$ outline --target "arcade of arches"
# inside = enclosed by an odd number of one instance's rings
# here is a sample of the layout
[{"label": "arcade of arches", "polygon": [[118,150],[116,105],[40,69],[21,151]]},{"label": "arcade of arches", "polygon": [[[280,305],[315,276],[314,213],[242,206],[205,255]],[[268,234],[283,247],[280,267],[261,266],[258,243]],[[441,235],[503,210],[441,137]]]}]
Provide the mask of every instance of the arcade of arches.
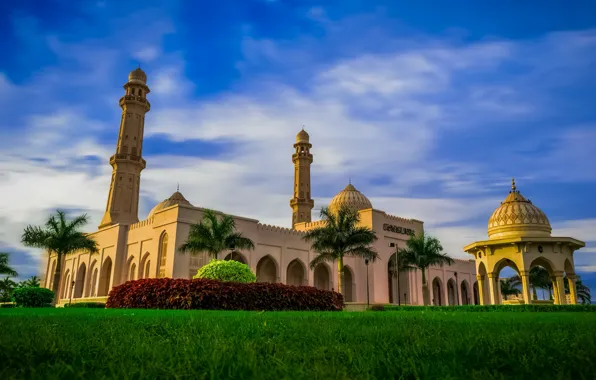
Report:
[{"label": "arcade of arches", "polygon": [[[488,240],[475,242],[463,248],[475,257],[478,288],[478,295],[481,304],[501,304],[508,301],[502,299],[499,276],[503,268],[510,267],[515,271],[521,280],[523,304],[537,301],[532,299],[530,285],[530,270],[537,266],[543,267],[548,273],[552,282],[555,304],[577,304],[575,284],[576,278],[573,255],[575,251],[585,246],[585,242],[569,237],[553,237],[549,220],[544,213],[521,194],[513,181],[511,190],[506,198],[490,217],[488,224]],[[564,277],[569,281],[569,298],[565,295]]]}]

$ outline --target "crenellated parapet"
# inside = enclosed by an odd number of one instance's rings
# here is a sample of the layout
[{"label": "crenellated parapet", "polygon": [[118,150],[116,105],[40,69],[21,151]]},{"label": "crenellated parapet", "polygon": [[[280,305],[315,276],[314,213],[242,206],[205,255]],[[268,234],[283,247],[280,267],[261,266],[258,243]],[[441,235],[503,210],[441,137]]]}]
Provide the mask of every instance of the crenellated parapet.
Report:
[{"label": "crenellated parapet", "polygon": [[422,221],[414,219],[410,219],[396,216],[389,214],[385,213],[387,212],[379,211],[382,212],[387,219],[397,221],[401,223],[404,223],[412,225],[422,225],[423,223]]},{"label": "crenellated parapet", "polygon": [[152,216],[147,219],[130,225],[129,228],[129,230],[137,229],[143,227],[147,226],[152,224],[154,220],[154,217]]},{"label": "crenellated parapet", "polygon": [[324,220],[319,220],[312,222],[308,222],[303,224],[304,230],[309,230],[322,227],[326,224],[326,221]]},{"label": "crenellated parapet", "polygon": [[289,228],[271,225],[259,223],[257,225],[257,231],[271,231],[277,233],[290,235],[297,236],[302,236],[305,234],[304,232]]}]

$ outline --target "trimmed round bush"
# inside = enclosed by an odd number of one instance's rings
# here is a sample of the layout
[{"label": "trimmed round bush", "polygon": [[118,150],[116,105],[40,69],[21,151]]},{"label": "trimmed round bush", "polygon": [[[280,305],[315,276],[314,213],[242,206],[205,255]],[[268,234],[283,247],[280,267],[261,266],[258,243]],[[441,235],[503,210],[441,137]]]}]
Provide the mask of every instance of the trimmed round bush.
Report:
[{"label": "trimmed round bush", "polygon": [[293,311],[342,311],[344,306],[344,300],[342,294],[332,291],[322,290],[307,286],[294,286],[275,283],[252,283],[224,282],[208,279],[192,279],[151,278],[127,282],[114,288],[110,291],[106,308],[156,309],[193,309],[216,310]]},{"label": "trimmed round bush", "polygon": [[46,307],[50,306],[54,298],[54,292],[49,289],[45,288],[37,287],[22,287],[14,289],[12,296],[13,300],[17,307]]},{"label": "trimmed round bush", "polygon": [[197,273],[193,278],[194,279],[202,278],[216,280],[226,282],[232,282],[249,283],[256,282],[256,275],[250,270],[249,266],[240,262],[232,260],[211,260],[208,264],[199,269]]}]

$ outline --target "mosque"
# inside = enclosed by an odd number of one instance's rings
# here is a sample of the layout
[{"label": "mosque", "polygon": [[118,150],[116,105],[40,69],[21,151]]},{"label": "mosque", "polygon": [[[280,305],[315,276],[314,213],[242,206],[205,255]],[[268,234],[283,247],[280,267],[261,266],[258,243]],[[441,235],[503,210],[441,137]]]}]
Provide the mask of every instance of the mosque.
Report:
[{"label": "mosque", "polygon": [[[200,222],[205,209],[193,205],[178,191],[154,207],[145,220],[139,220],[138,211],[141,171],[147,166],[143,156],[143,142],[145,115],[150,109],[146,74],[139,67],[131,72],[124,87],[125,93],[119,101],[122,115],[116,150],[109,160],[113,169],[105,212],[97,231],[89,234],[98,242],[100,253],[92,255],[83,251],[63,258],[61,282],[58,291],[60,304],[71,302],[105,301],[111,288],[130,280],[165,277],[189,279],[211,259],[204,254],[196,256],[178,252],[178,248],[186,241],[191,225]],[[238,231],[255,242],[255,250],[224,253],[220,259],[233,259],[248,264],[261,282],[277,282],[292,285],[306,285],[328,290],[337,289],[337,272],[330,263],[320,264],[311,271],[309,264],[316,254],[302,238],[306,231],[321,226],[324,221],[311,221],[314,202],[311,196],[311,165],[313,161],[309,134],[302,129],[296,136],[291,157],[294,164],[294,187],[290,206],[292,210],[292,228],[267,225],[247,217],[233,216]],[[361,224],[375,230],[378,239],[373,246],[381,259],[367,265],[363,260],[350,257],[345,259],[345,277],[342,292],[347,303],[362,304],[370,303],[423,304],[421,271],[397,272],[390,268],[396,247],[404,247],[410,235],[423,231],[423,221],[390,215],[374,208],[370,200],[350,183],[333,198],[328,207],[333,210],[345,204],[359,212]],[[476,260],[455,259],[454,265],[429,268],[426,276],[431,292],[431,303],[438,305],[456,305],[498,301],[495,290],[494,273],[502,264],[493,264],[490,258],[502,249],[510,250],[514,248],[525,251],[537,244],[553,247],[569,257],[580,242],[546,237],[546,227],[536,227],[545,236],[531,241],[519,236],[509,237],[507,228],[500,226],[500,218],[488,233],[495,231],[498,240],[476,243],[465,248]],[[43,269],[42,284],[49,288],[56,265],[56,255],[49,255]],[[487,253],[492,243],[501,247]],[[559,271],[559,260],[551,267]],[[520,262],[518,268],[528,268]]]}]

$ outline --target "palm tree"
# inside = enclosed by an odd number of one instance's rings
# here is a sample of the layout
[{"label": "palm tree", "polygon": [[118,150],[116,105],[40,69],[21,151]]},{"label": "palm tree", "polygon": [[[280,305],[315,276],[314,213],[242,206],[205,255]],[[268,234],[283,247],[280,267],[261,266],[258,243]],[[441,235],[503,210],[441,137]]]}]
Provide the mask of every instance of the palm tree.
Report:
[{"label": "palm tree", "polygon": [[[576,274],[576,294],[577,302],[583,304],[591,304],[591,295],[590,288],[582,283],[580,276]],[[565,293],[569,295],[569,281],[566,275],[564,278]]]},{"label": "palm tree", "polygon": [[27,225],[21,238],[22,242],[25,246],[39,248],[47,250],[50,254],[55,253],[57,257],[55,272],[53,279],[52,288],[55,294],[54,303],[56,303],[58,296],[58,289],[61,277],[62,262],[65,256],[71,254],[84,250],[94,254],[99,252],[98,245],[96,241],[91,237],[84,233],[78,230],[89,222],[86,214],[81,215],[71,220],[67,220],[65,212],[57,210],[56,215],[51,215],[48,219],[44,226],[35,226]]},{"label": "palm tree", "polygon": [[422,274],[422,281],[423,299],[424,305],[430,305],[430,295],[426,278],[426,271],[430,266],[447,264],[450,265],[455,261],[445,253],[443,253],[443,247],[438,239],[422,232],[419,234],[410,236],[405,248],[400,250],[401,255],[405,256],[405,261],[410,265],[421,270]]},{"label": "palm tree", "polygon": [[519,295],[521,292],[518,287],[522,284],[521,283],[518,276],[512,276],[514,277],[500,279],[500,288],[503,299],[510,295]]},{"label": "palm tree", "polygon": [[337,261],[338,275],[338,291],[342,293],[344,278],[344,266],[343,261],[345,256],[359,257],[371,261],[375,261],[379,256],[370,246],[377,238],[374,231],[367,227],[362,226],[358,226],[360,219],[358,212],[352,209],[347,206],[343,205],[335,212],[331,212],[328,208],[323,207],[320,212],[321,219],[326,222],[320,227],[307,231],[303,238],[307,242],[311,242],[311,249],[319,254],[310,262],[310,268],[313,269],[320,263]]},{"label": "palm tree", "polygon": [[537,299],[536,289],[549,289],[550,299],[552,299],[552,282],[550,278],[550,275],[547,269],[541,266],[536,266],[531,268],[530,272],[529,279],[530,284],[533,289],[533,293],[534,299]]},{"label": "palm tree", "polygon": [[40,287],[40,279],[36,276],[32,276],[30,279],[23,281],[20,284],[19,282],[19,286],[26,287]]},{"label": "palm tree", "polygon": [[217,258],[220,253],[236,249],[254,250],[255,246],[253,241],[236,231],[235,221],[232,216],[224,214],[219,218],[216,212],[212,210],[205,210],[201,222],[191,226],[186,242],[179,248],[179,252],[188,252],[192,254],[206,253],[215,258]]},{"label": "palm tree", "polygon": [[10,279],[10,277],[7,277],[1,280],[0,281],[0,302],[10,302],[11,300],[11,296],[12,292],[17,285],[15,282]]},{"label": "palm tree", "polygon": [[9,256],[9,254],[7,253],[0,252],[0,274],[3,274],[11,276],[16,276],[18,275],[16,271],[14,269],[10,267],[8,262]]}]

